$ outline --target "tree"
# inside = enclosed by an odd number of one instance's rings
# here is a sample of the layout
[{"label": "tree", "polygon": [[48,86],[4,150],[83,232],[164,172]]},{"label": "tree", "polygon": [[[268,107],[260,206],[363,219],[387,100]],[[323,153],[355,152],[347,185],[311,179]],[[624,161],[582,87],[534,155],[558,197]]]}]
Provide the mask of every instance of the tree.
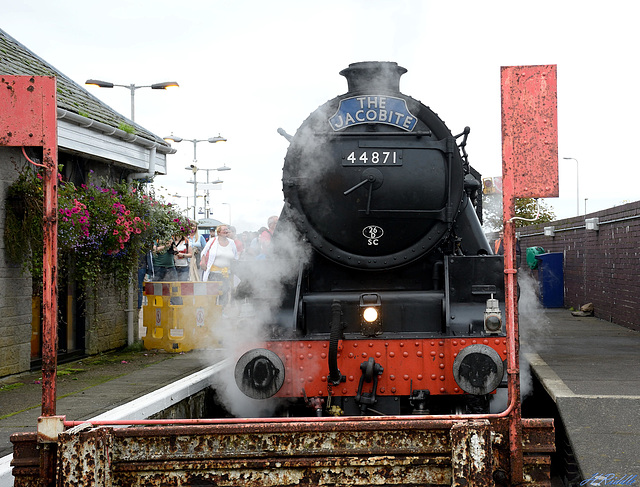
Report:
[{"label": "tree", "polygon": [[[517,198],[515,204],[515,211],[516,217],[521,218],[515,220],[516,227],[521,227],[554,221],[555,215],[551,206],[549,206],[543,201],[532,198]],[[502,193],[495,193],[483,196],[483,226],[486,232],[495,232],[501,230],[503,223],[502,198]],[[539,201],[539,214],[537,218],[538,206]]]},{"label": "tree", "polygon": [[555,215],[551,206],[547,206],[545,202],[539,199],[529,198],[517,198],[515,204],[515,212],[517,217],[522,218],[515,220],[516,227],[521,227],[554,221]]}]

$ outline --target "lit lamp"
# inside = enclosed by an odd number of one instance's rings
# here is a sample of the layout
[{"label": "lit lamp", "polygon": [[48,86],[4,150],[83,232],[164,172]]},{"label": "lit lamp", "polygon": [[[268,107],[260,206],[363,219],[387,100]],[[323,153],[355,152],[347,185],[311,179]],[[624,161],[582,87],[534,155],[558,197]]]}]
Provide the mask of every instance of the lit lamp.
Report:
[{"label": "lit lamp", "polygon": [[364,294],[360,296],[361,329],[361,332],[366,336],[375,336],[382,333],[381,306],[381,299],[379,295],[371,293],[372,294]]},{"label": "lit lamp", "polygon": [[178,83],[174,81],[165,82],[152,84],[153,85],[141,85],[129,84],[131,85],[115,84],[110,82],[99,80],[89,79],[84,84],[93,85],[103,88],[125,87],[129,89],[131,93],[131,120],[134,121],[135,111],[134,105],[135,91],[140,88],[163,89],[171,87],[179,87]]}]

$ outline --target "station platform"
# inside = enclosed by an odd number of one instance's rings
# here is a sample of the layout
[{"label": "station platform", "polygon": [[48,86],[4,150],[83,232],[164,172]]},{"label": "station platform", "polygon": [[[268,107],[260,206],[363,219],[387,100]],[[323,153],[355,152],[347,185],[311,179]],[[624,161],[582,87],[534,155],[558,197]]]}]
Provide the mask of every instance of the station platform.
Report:
[{"label": "station platform", "polygon": [[[523,330],[529,339],[522,349],[524,359],[529,361],[532,371],[555,403],[582,476],[583,480],[594,479],[586,485],[640,485],[640,333],[593,317],[574,317],[568,309],[544,309],[541,326],[532,333]],[[521,329],[527,326],[520,317]],[[623,484],[614,482],[624,482],[625,478],[630,482]]]},{"label": "station platform", "polygon": [[[640,485],[640,333],[593,317],[574,317],[567,309],[545,309],[538,313],[534,330],[524,319],[521,311],[520,327],[527,340],[522,346],[523,363],[529,362],[531,369],[555,404],[569,439],[583,478],[588,479],[596,475],[637,476],[636,485]],[[197,373],[220,360],[215,350],[198,350],[177,354],[143,350],[102,355],[59,366],[57,411],[71,420],[87,420]],[[12,455],[11,433],[35,431],[40,413],[41,389],[38,372],[0,380],[0,425],[0,487],[13,485],[12,478],[2,474],[3,467],[7,469]],[[588,485],[611,485],[595,481]]]},{"label": "station platform", "polygon": [[[75,362],[58,365],[56,413],[74,421],[104,419],[99,416],[109,411],[109,419],[147,419],[133,415],[144,415],[146,408],[151,414],[164,409],[163,404],[151,404],[154,392],[186,379],[205,380],[210,373],[207,368],[221,361],[219,351],[209,349],[173,354],[160,351],[143,350],[114,352],[84,358]],[[35,371],[7,378],[0,379],[0,487],[9,487],[13,485],[10,464],[13,454],[13,447],[9,437],[14,433],[36,431],[37,420],[41,413],[42,390],[41,385],[41,372]],[[132,406],[138,412],[121,411],[117,417],[113,415],[114,408],[128,408],[137,398],[146,404]],[[173,393],[170,401],[175,402],[182,399]],[[161,397],[167,394],[158,394],[159,402]]]}]

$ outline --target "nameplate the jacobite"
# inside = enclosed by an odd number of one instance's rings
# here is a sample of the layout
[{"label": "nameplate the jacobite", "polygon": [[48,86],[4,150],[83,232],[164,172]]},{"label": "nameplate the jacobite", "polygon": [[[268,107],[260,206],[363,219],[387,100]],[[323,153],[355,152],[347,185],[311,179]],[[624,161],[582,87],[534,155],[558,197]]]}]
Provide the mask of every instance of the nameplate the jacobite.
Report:
[{"label": "nameplate the jacobite", "polygon": [[392,125],[407,131],[412,131],[415,127],[417,123],[417,118],[408,110],[405,99],[380,95],[359,95],[341,100],[338,108],[336,112],[329,120],[330,125],[334,131],[339,131],[351,126],[362,124],[377,123]]}]

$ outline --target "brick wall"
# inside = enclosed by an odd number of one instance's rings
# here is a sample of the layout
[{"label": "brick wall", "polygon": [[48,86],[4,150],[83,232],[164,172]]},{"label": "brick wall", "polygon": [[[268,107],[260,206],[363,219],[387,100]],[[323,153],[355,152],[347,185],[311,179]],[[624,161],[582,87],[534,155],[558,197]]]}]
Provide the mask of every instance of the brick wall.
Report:
[{"label": "brick wall", "polygon": [[19,148],[5,147],[0,147],[0,204],[0,377],[25,371],[30,369],[32,305],[32,283],[30,275],[22,273],[21,266],[8,260],[5,254],[4,236],[5,228],[5,205],[7,188],[14,182],[18,174],[16,169],[25,163]]},{"label": "brick wall", "polygon": [[125,293],[117,290],[114,285],[105,282],[95,294],[92,290],[87,293],[86,318],[85,352],[90,355],[118,348],[127,345],[127,338],[128,330],[127,326],[126,307],[127,299]]},{"label": "brick wall", "polygon": [[[547,252],[562,252],[564,257],[564,289],[565,306],[577,309],[584,304],[593,302],[596,317],[640,331],[640,200],[587,215],[519,229],[524,268],[527,247],[541,246]],[[599,231],[585,229],[585,218],[599,218]],[[555,237],[544,236],[544,227],[555,226]]]}]

